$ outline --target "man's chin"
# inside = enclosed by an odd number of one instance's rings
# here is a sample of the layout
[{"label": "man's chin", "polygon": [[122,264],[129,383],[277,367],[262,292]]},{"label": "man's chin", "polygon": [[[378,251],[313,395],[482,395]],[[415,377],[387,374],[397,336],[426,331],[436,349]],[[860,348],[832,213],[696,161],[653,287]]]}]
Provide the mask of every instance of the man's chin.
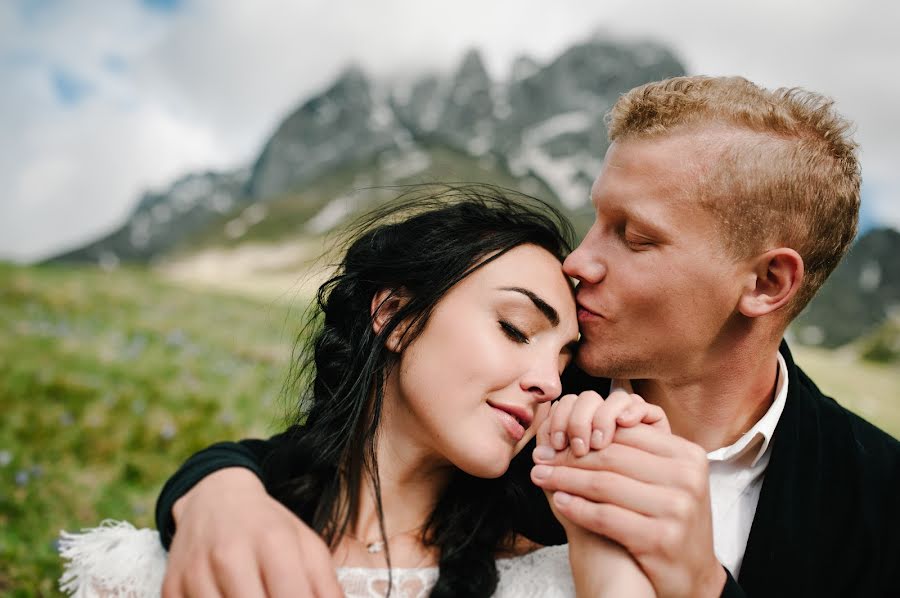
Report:
[{"label": "man's chin", "polygon": [[576,365],[583,371],[592,377],[618,379],[633,379],[646,377],[647,364],[636,360],[610,354],[602,354],[602,350],[593,355],[580,348],[575,360]]}]

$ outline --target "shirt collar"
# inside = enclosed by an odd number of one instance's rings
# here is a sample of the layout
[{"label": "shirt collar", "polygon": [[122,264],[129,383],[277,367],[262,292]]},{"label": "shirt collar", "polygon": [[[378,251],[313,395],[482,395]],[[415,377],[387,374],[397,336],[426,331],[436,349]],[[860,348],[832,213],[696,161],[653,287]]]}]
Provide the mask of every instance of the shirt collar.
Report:
[{"label": "shirt collar", "polygon": [[[788,391],[788,372],[786,363],[780,351],[777,355],[778,371],[774,401],[765,414],[745,433],[731,445],[710,452],[706,455],[710,461],[731,461],[735,460],[751,450],[756,449],[751,465],[755,466],[765,453],[768,448],[785,405]],[[633,389],[630,381],[623,379],[613,379],[611,383],[610,392],[619,389],[632,393]]]}]

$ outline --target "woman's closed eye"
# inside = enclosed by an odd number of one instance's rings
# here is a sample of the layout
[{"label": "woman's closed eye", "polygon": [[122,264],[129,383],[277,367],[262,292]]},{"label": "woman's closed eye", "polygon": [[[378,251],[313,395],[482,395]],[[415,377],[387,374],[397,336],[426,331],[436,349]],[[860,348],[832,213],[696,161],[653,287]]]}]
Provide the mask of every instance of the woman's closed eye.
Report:
[{"label": "woman's closed eye", "polygon": [[529,343],[529,337],[514,325],[507,321],[500,319],[498,322],[502,330],[506,335],[509,338],[515,342],[525,344]]}]

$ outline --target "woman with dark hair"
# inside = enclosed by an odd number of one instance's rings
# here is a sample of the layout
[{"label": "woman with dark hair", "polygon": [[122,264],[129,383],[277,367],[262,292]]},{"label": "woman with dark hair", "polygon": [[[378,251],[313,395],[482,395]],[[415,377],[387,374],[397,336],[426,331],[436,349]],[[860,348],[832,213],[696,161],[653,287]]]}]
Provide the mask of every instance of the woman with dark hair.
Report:
[{"label": "woman with dark hair", "polygon": [[[575,567],[574,586],[566,546],[541,548],[513,532],[528,514],[517,510],[525,491],[504,474],[514,456],[532,439],[561,392],[560,374],[572,358],[579,335],[572,286],[560,268],[573,236],[565,218],[541,202],[488,187],[450,187],[437,194],[408,196],[372,213],[352,227],[344,256],[334,275],[317,291],[317,315],[309,320],[308,351],[300,351],[292,376],[299,393],[294,421],[264,465],[270,493],[316,531],[330,548],[340,582],[346,595],[449,596],[548,596],[605,592],[653,595],[649,583],[624,550],[596,538],[570,536],[572,550],[595,552],[592,569]],[[139,596],[143,588],[158,593],[166,558],[158,544],[139,550],[136,530],[108,527],[63,539],[63,552],[71,561],[61,583],[68,592],[100,587],[106,595]],[[600,402],[600,408],[628,410],[633,423],[661,419],[640,401]],[[123,573],[107,571],[111,551],[123,562],[152,563]],[[594,413],[568,409],[572,417],[594,417]]]}]

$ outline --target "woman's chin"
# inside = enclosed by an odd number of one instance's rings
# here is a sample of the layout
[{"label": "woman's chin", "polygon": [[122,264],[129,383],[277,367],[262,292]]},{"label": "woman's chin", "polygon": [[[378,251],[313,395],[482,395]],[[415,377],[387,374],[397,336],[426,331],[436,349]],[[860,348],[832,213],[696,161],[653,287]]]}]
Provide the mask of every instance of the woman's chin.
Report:
[{"label": "woman's chin", "polygon": [[475,477],[490,479],[497,478],[503,475],[508,469],[513,455],[509,447],[505,447],[505,451],[490,451],[486,450],[482,452],[470,459],[466,459],[464,463],[456,463],[457,467],[466,473]]}]

